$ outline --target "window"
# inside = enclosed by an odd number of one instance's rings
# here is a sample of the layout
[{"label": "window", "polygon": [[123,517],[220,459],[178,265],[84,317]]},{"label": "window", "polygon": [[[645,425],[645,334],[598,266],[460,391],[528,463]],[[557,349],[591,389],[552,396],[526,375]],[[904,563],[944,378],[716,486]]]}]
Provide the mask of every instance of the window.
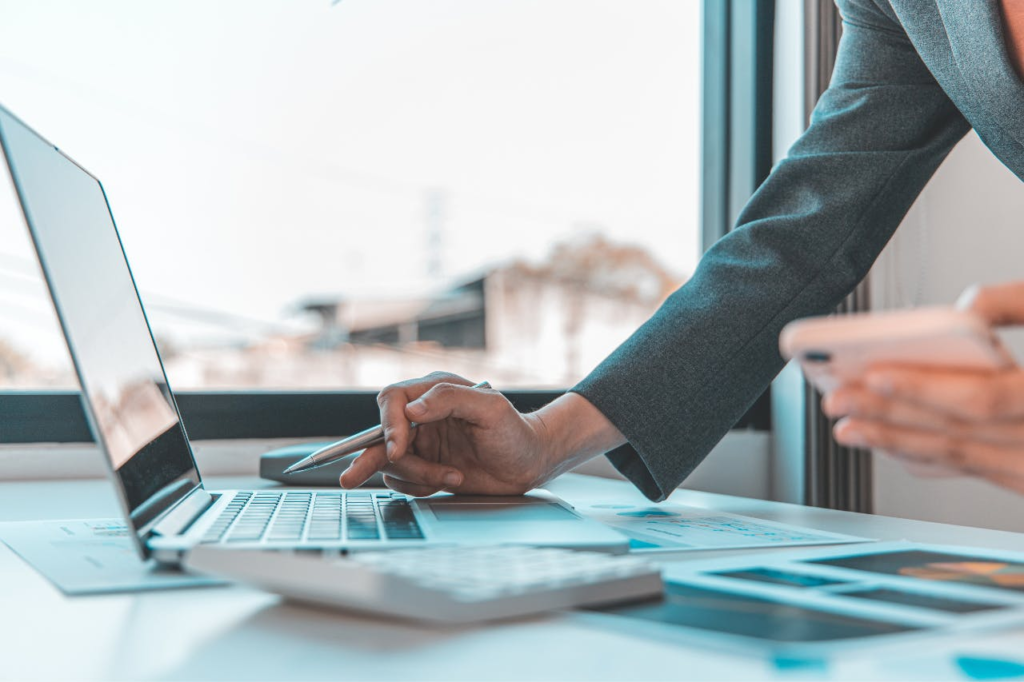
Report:
[{"label": "window", "polygon": [[[21,4],[0,24],[0,84],[7,106],[103,181],[174,388],[372,388],[439,368],[506,387],[564,387],[578,380],[647,318],[692,271],[699,256],[701,3],[663,0],[636,3],[589,0],[524,0],[513,3],[473,0],[327,0],[306,3],[186,2],[168,6],[133,2]],[[0,199],[0,387],[73,388],[76,383],[10,188],[1,188]]]}]

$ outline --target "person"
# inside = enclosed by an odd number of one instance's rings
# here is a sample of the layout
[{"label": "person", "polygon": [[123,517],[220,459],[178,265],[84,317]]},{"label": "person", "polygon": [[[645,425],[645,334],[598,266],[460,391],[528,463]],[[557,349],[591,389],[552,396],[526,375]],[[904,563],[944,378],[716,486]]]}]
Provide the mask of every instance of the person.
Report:
[{"label": "person", "polygon": [[[342,486],[352,488],[380,469],[389,487],[415,496],[443,490],[488,494],[522,493],[602,453],[651,500],[660,501],[673,491],[750,406],[784,365],[776,344],[782,327],[792,319],[830,312],[865,275],[915,199],[952,147],[973,127],[985,144],[1021,180],[1024,172],[1024,0],[837,0],[844,24],[832,80],[815,109],[808,128],[749,201],[734,230],[708,250],[690,281],[669,297],[652,318],[569,392],[535,413],[520,415],[500,393],[468,388],[469,380],[441,373],[388,386],[378,398],[387,443],[365,451],[339,479]],[[1024,373],[1018,370],[987,374],[960,374],[893,367],[873,370],[861,384],[844,386],[824,398],[824,410],[840,419],[835,434],[845,444],[882,448],[913,463],[978,475],[1024,493]],[[1024,322],[1024,282],[976,291],[968,305],[996,324]]]}]

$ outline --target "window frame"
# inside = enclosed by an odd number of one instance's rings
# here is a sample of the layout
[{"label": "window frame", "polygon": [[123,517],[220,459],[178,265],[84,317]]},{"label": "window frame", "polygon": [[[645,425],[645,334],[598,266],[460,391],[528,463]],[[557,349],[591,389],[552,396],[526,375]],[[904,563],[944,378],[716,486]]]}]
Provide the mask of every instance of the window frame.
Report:
[{"label": "window frame", "polygon": [[[732,228],[743,205],[771,170],[771,136],[774,0],[703,0],[704,47],[702,101],[703,121],[725,121],[721,126],[702,125],[702,159],[703,175],[701,216],[703,251]],[[297,391],[254,390],[224,391],[219,390],[174,392],[190,440],[225,440],[335,437],[360,430],[379,421],[375,390]],[[83,410],[79,390],[0,390],[0,445],[51,443],[90,443],[94,441]],[[515,390],[502,391],[520,411],[534,411],[566,392],[562,390]],[[770,397],[766,391],[733,428],[762,431],[771,430]]]},{"label": "window frame", "polygon": [[[331,438],[359,431],[380,422],[375,391],[186,391],[174,393],[190,440],[296,439]],[[47,443],[94,443],[82,405],[80,392],[71,390],[57,391],[0,391],[0,445]],[[565,392],[558,390],[510,390],[502,392],[518,410],[528,412],[538,409]],[[770,402],[763,395],[734,428],[766,431],[770,429]]]},{"label": "window frame", "polygon": [[[772,164],[775,0],[704,0],[703,9],[704,56],[702,94],[702,163],[701,222],[702,250],[706,251],[736,226],[739,216],[749,199],[771,172]],[[706,125],[710,120],[720,125]]]}]

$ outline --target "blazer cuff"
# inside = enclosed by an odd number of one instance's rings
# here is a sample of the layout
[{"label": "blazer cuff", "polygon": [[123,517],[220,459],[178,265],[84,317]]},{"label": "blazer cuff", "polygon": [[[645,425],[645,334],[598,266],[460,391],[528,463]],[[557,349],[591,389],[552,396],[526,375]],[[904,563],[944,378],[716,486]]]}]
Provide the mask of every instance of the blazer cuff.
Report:
[{"label": "blazer cuff", "polygon": [[665,500],[672,491],[663,491],[654,477],[650,469],[644,462],[642,457],[634,447],[628,443],[609,452],[605,455],[612,465],[633,484],[649,499],[655,502],[660,502]]},{"label": "blazer cuff", "polygon": [[615,468],[641,491],[646,497],[655,502],[662,502],[675,488],[675,484],[669,481],[670,476],[655,474],[658,468],[651,465],[655,462],[649,461],[650,453],[645,453],[642,447],[638,448],[634,446],[634,440],[630,433],[631,429],[625,428],[627,420],[616,419],[613,411],[601,399],[604,395],[598,390],[594,390],[586,380],[568,390],[582,396],[612,421],[628,440],[626,444],[606,453],[606,457]]}]

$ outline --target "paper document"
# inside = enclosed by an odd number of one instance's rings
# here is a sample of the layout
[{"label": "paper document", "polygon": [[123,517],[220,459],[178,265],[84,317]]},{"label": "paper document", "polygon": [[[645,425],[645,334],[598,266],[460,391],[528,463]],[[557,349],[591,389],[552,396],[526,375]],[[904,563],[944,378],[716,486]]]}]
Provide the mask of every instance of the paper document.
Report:
[{"label": "paper document", "polygon": [[637,506],[618,504],[594,504],[578,507],[579,511],[591,518],[615,528],[630,538],[631,552],[753,548],[869,542],[869,539],[821,531],[684,505]]},{"label": "paper document", "polygon": [[0,538],[18,555],[67,595],[127,592],[222,584],[223,580],[184,573],[176,569],[156,566],[154,562],[143,562],[136,552],[122,519],[78,519],[69,520],[17,522],[0,524]]}]

